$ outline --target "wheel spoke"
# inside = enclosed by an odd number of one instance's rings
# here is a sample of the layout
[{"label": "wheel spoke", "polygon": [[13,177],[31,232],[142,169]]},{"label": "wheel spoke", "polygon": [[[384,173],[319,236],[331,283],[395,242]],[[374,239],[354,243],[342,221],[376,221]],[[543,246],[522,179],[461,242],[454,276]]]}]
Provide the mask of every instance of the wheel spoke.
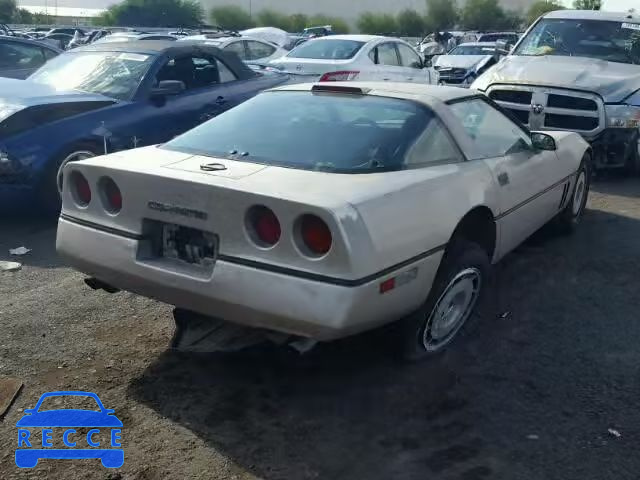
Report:
[{"label": "wheel spoke", "polygon": [[423,336],[423,346],[429,351],[436,351],[449,343],[470,315],[475,305],[479,295],[481,283],[481,278],[479,270],[475,268],[467,268],[456,275],[451,281],[439,298],[427,320]]}]

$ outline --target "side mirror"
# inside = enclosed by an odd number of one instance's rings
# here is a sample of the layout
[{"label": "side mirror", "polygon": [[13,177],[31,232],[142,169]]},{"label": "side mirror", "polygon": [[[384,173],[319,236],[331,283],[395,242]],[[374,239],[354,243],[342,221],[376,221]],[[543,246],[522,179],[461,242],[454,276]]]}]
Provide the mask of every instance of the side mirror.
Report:
[{"label": "side mirror", "polygon": [[176,80],[161,80],[158,85],[151,90],[151,97],[163,97],[168,96],[177,95],[181,93],[187,89],[184,82]]},{"label": "side mirror", "polygon": [[555,140],[553,137],[547,134],[539,132],[533,132],[531,135],[532,144],[534,149],[538,150],[549,151],[555,151],[557,148]]}]

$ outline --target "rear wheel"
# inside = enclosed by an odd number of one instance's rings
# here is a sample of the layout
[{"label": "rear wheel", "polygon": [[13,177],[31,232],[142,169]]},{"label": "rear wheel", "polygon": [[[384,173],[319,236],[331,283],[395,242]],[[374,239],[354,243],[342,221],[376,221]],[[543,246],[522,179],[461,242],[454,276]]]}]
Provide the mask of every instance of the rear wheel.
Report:
[{"label": "rear wheel", "polygon": [[404,350],[402,355],[409,360],[416,360],[442,352],[458,337],[470,318],[478,314],[490,282],[490,263],[487,253],[477,244],[463,240],[454,240],[448,250],[426,301],[420,309],[405,320],[402,330]]}]

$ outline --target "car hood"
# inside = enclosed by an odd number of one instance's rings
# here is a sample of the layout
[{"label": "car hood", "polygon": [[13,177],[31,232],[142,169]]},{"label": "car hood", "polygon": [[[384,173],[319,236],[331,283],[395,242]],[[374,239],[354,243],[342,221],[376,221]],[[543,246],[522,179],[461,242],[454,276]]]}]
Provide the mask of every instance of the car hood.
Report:
[{"label": "car hood", "polygon": [[41,412],[25,415],[17,422],[16,427],[123,427],[122,423],[117,417],[96,411],[84,410],[61,409]]},{"label": "car hood", "polygon": [[441,55],[434,64],[437,69],[452,68],[461,68],[470,69],[489,57],[490,59],[492,55]]},{"label": "car hood", "polygon": [[111,100],[115,102],[112,98],[97,94],[72,90],[68,91],[60,91],[49,85],[26,80],[20,80],[5,78],[0,78],[0,103],[16,105],[29,106],[52,103],[58,103],[68,101],[100,101]]},{"label": "car hood", "polygon": [[516,84],[577,89],[599,94],[606,103],[612,103],[621,102],[640,87],[640,66],[606,61],[591,58],[560,56],[520,56],[512,55],[504,58],[495,66],[487,71],[471,87],[484,90],[495,84]]}]

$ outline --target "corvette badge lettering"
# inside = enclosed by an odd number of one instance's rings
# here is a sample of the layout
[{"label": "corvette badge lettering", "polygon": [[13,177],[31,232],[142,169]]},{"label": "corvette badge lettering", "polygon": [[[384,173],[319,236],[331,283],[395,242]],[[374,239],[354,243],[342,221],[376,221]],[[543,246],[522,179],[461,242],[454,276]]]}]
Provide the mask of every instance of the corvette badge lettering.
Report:
[{"label": "corvette badge lettering", "polygon": [[204,212],[174,205],[168,204],[152,201],[149,201],[147,205],[149,209],[169,213],[171,213],[191,218],[196,218],[202,220],[206,220],[208,216],[206,212]]}]

